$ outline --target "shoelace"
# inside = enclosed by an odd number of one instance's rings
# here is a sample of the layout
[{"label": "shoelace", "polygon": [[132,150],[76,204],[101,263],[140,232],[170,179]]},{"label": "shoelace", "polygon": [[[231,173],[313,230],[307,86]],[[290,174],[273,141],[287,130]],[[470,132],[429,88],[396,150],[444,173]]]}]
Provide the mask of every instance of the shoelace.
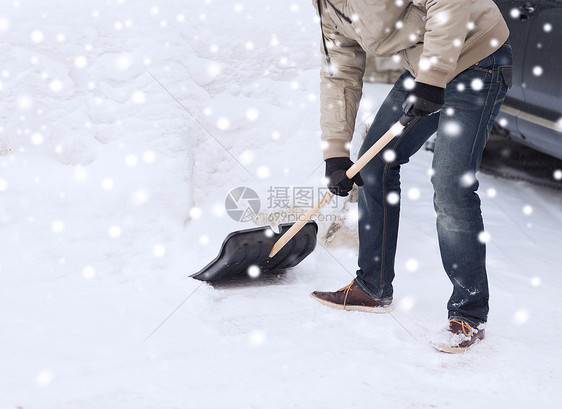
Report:
[{"label": "shoelace", "polygon": [[470,325],[463,321],[456,320],[452,320],[449,322],[454,322],[460,325],[465,336],[470,337],[468,338],[472,337],[473,332],[473,328]]},{"label": "shoelace", "polygon": [[344,287],[343,287],[337,291],[345,291],[344,297],[344,301],[343,305],[345,308],[346,304],[347,298],[352,289],[351,287],[353,286],[354,282],[352,281],[351,283]]}]

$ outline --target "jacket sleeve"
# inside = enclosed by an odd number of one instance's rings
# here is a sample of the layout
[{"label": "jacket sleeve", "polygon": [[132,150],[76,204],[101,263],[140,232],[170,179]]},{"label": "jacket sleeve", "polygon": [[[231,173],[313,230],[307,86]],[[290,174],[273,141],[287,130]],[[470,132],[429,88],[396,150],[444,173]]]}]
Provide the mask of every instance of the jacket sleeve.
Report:
[{"label": "jacket sleeve", "polygon": [[[331,63],[329,68],[323,45],[322,47],[323,63],[322,61],[320,92],[321,116],[320,121],[324,151],[323,153],[324,159],[335,157],[350,157],[349,146],[353,136],[358,108],[362,94],[363,78],[365,67],[366,53],[355,41],[345,37],[337,31],[328,17],[328,24],[324,20],[323,31]],[[329,75],[331,70],[333,75]]]},{"label": "jacket sleeve", "polygon": [[414,0],[415,4],[419,4],[426,8],[427,12],[426,29],[424,40],[423,51],[420,58],[417,81],[440,87],[446,87],[448,75],[455,70],[460,53],[469,29],[472,1],[468,0]]}]

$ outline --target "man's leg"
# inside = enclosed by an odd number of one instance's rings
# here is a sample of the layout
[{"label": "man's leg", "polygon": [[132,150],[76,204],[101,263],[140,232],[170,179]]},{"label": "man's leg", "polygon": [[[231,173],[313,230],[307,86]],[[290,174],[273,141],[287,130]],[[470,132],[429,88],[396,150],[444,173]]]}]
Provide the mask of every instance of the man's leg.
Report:
[{"label": "man's leg", "polygon": [[487,320],[489,295],[485,262],[485,238],[479,198],[476,192],[479,184],[475,176],[491,127],[504,99],[507,88],[502,72],[510,63],[511,50],[504,46],[489,57],[458,75],[447,87],[445,93],[445,105],[441,112],[434,153],[432,182],[434,187],[434,204],[437,215],[437,229],[443,265],[453,285],[453,293],[448,303],[449,319],[463,321],[475,328]]},{"label": "man's leg", "polygon": [[[363,186],[359,188],[359,268],[355,282],[363,291],[375,300],[391,300],[393,295],[392,282],[395,274],[394,268],[400,209],[400,166],[408,162],[410,157],[417,151],[437,129],[439,114],[435,114],[428,117],[416,118],[402,133],[393,140],[374,158],[360,172],[364,182]],[[414,80],[409,73],[405,73],[398,80],[379,110],[362,146],[360,154],[365,153],[402,115],[402,105],[407,93],[404,84],[404,80]],[[393,152],[385,154],[389,149]]]},{"label": "man's leg", "polygon": [[[417,151],[436,130],[438,125],[439,113],[428,117],[415,119],[373,159],[360,172],[364,182],[363,186],[359,188],[359,269],[355,280],[350,284],[335,292],[313,292],[312,297],[333,308],[374,312],[386,312],[391,308],[392,294],[392,282],[394,275],[394,259],[396,250],[399,210],[399,200],[400,188],[399,173],[400,165],[408,162],[410,156]],[[406,96],[407,91],[404,86],[404,80],[413,81],[412,76],[406,72],[397,81],[379,110],[360,151],[360,156],[373,145],[402,115],[402,104]],[[392,150],[390,154],[384,153]]]}]

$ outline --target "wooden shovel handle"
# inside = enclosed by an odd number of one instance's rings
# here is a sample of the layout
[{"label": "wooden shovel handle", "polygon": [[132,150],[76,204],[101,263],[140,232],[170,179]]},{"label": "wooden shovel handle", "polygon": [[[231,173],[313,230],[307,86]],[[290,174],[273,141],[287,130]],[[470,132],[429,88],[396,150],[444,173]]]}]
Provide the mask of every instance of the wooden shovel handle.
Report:
[{"label": "wooden shovel handle", "polygon": [[[365,165],[373,158],[395,137],[401,133],[404,128],[414,117],[403,116],[368,150],[346,171],[346,176],[351,179],[362,170]],[[269,255],[269,258],[274,257],[287,243],[290,239],[294,237],[311,218],[325,205],[331,200],[334,194],[328,191],[311,209],[289,228],[287,232],[280,237],[274,245]]]}]

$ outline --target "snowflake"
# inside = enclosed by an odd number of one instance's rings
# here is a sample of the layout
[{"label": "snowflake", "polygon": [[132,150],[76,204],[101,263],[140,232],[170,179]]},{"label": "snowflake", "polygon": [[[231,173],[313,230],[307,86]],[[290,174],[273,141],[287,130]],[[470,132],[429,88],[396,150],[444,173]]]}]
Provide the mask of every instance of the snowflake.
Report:
[{"label": "snowflake", "polygon": [[259,113],[257,109],[253,108],[251,108],[246,111],[246,118],[251,121],[255,121],[259,117]]},{"label": "snowflake", "polygon": [[528,311],[523,309],[521,309],[516,312],[513,317],[513,320],[516,324],[521,325],[525,323],[529,320],[530,315]]},{"label": "snowflake", "polygon": [[49,85],[50,89],[54,92],[59,92],[62,90],[63,86],[62,82],[60,80],[56,79],[55,79],[51,81]]},{"label": "snowflake", "polygon": [[522,210],[525,215],[531,215],[533,213],[533,209],[532,206],[528,205],[525,205]]},{"label": "snowflake", "polygon": [[227,130],[230,126],[230,122],[226,117],[222,117],[218,119],[216,125],[220,130]]},{"label": "snowflake", "polygon": [[0,32],[6,31],[9,29],[10,25],[10,21],[2,17],[0,17]]},{"label": "snowflake", "polygon": [[132,99],[134,103],[139,104],[143,104],[146,102],[146,98],[144,93],[141,91],[135,91],[132,96]]},{"label": "snowflake", "polygon": [[148,198],[148,191],[144,189],[140,189],[133,193],[133,202],[138,205],[140,205],[146,202]]},{"label": "snowflake", "polygon": [[413,78],[409,77],[403,81],[403,85],[406,90],[410,90],[414,89],[415,85],[415,81]]},{"label": "snowflake", "polygon": [[101,185],[104,190],[109,190],[113,189],[114,185],[114,181],[110,178],[104,178],[102,181]]},{"label": "snowflake", "polygon": [[256,278],[260,276],[261,274],[261,269],[256,265],[251,265],[247,270],[248,275],[252,278]]},{"label": "snowflake", "polygon": [[530,281],[532,286],[537,287],[541,285],[541,281],[540,277],[536,276],[533,276]]},{"label": "snowflake", "polygon": [[95,269],[91,266],[85,266],[82,271],[82,276],[83,274],[84,278],[91,279],[95,276]]},{"label": "snowflake", "polygon": [[143,160],[147,163],[152,163],[155,161],[156,157],[156,155],[151,151],[145,151],[143,155]]},{"label": "snowflake", "polygon": [[132,154],[129,154],[125,156],[125,163],[126,165],[131,167],[136,165],[138,162],[138,158],[136,155]]},{"label": "snowflake", "polygon": [[32,133],[31,140],[34,145],[40,145],[43,143],[44,139],[43,135],[40,133],[38,132]]},{"label": "snowflake", "polygon": [[115,239],[120,237],[122,232],[120,227],[115,225],[113,225],[108,229],[108,233],[110,237]]},{"label": "snowflake", "polygon": [[516,19],[520,17],[521,11],[517,8],[513,8],[510,10],[510,14],[511,18]]},{"label": "snowflake", "polygon": [[52,230],[56,233],[60,233],[63,231],[64,231],[65,226],[63,222],[59,220],[56,220],[52,222],[51,226]]},{"label": "snowflake", "polygon": [[476,91],[481,91],[484,85],[484,84],[482,80],[477,78],[471,81],[471,88]]},{"label": "snowflake", "polygon": [[357,207],[356,207],[349,209],[347,212],[347,216],[350,221],[354,223],[358,221],[359,219],[359,212]]},{"label": "snowflake", "polygon": [[44,35],[41,31],[37,30],[36,30],[32,32],[30,37],[31,37],[32,42],[37,43],[35,44],[41,43],[44,39]]},{"label": "snowflake", "polygon": [[543,30],[546,32],[551,32],[552,30],[552,25],[549,23],[545,23],[543,26]]},{"label": "snowflake", "polygon": [[240,162],[244,165],[249,165],[254,159],[254,155],[252,151],[246,150],[245,150],[239,157]]},{"label": "snowflake", "polygon": [[221,72],[221,68],[218,64],[214,63],[213,63],[209,65],[207,69],[207,73],[211,76],[214,77],[218,76]]},{"label": "snowflake", "polygon": [[213,213],[216,217],[220,217],[224,216],[225,211],[224,206],[224,204],[220,203],[215,203],[212,208]]},{"label": "snowflake", "polygon": [[36,378],[36,382],[41,386],[45,386],[49,385],[52,381],[54,376],[51,372],[47,371],[41,371]]},{"label": "snowflake", "polygon": [[33,101],[30,97],[26,95],[23,95],[18,97],[17,102],[18,107],[22,110],[26,110],[30,109],[33,105]]},{"label": "snowflake", "polygon": [[475,176],[473,172],[466,172],[465,174],[461,176],[460,181],[461,186],[467,188],[471,187],[476,181],[476,180]]},{"label": "snowflake", "polygon": [[406,263],[406,269],[411,272],[417,271],[419,267],[419,262],[415,259],[408,259]]},{"label": "snowflake", "polygon": [[421,194],[420,190],[419,189],[414,187],[415,188],[410,188],[408,191],[408,196],[410,200],[416,200],[420,198]]},{"label": "snowflake", "polygon": [[116,66],[119,70],[124,71],[128,69],[131,66],[132,62],[130,55],[125,54],[120,56],[119,56],[116,62]]},{"label": "snowflake", "polygon": [[87,63],[87,61],[85,57],[83,56],[77,56],[75,59],[74,63],[77,68],[81,69],[86,67]]},{"label": "snowflake", "polygon": [[383,153],[383,159],[388,163],[389,163],[393,162],[396,158],[396,152],[392,149],[386,149]]},{"label": "snowflake", "polygon": [[478,234],[478,240],[482,243],[484,244],[489,242],[491,238],[490,234],[488,232],[484,231],[483,231]]},{"label": "snowflake", "polygon": [[553,177],[554,179],[559,181],[562,180],[562,170],[558,169],[553,172]]},{"label": "snowflake", "polygon": [[259,178],[264,179],[270,177],[270,170],[265,166],[260,166],[257,170],[257,174]]},{"label": "snowflake", "polygon": [[189,212],[189,216],[193,219],[197,219],[201,217],[202,213],[201,209],[198,207],[192,207]]},{"label": "snowflake", "polygon": [[74,178],[78,181],[82,181],[86,180],[87,176],[87,173],[85,169],[81,166],[77,166],[75,169],[74,174]]},{"label": "snowflake", "polygon": [[387,196],[386,201],[391,205],[397,205],[400,199],[399,194],[396,192],[390,192]]},{"label": "snowflake", "polygon": [[532,71],[533,73],[533,75],[537,76],[537,77],[542,75],[543,71],[542,67],[540,66],[535,66]]},{"label": "snowflake", "polygon": [[250,338],[250,343],[254,346],[261,346],[265,341],[266,337],[264,332],[262,331],[257,331],[253,332]]},{"label": "snowflake", "polygon": [[154,246],[153,250],[153,254],[157,257],[162,257],[165,255],[166,251],[166,247],[160,244],[158,244]]},{"label": "snowflake", "polygon": [[415,300],[413,297],[409,296],[405,296],[400,300],[399,305],[399,309],[403,311],[410,311],[413,307],[415,304]]},{"label": "snowflake", "polygon": [[454,136],[452,137],[458,136],[461,134],[462,128],[460,124],[456,121],[450,120],[445,123],[444,128],[444,133],[448,136]]}]

